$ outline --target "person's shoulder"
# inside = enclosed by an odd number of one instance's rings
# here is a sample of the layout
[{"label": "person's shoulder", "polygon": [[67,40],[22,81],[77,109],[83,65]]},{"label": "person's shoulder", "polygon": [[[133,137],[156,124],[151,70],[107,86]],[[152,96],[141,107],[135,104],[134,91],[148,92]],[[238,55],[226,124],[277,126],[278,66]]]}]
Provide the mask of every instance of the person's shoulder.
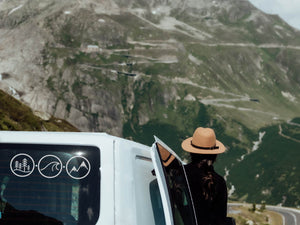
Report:
[{"label": "person's shoulder", "polygon": [[214,176],[217,181],[218,179],[218,182],[226,184],[226,182],[223,176],[219,175],[218,173],[214,171]]}]

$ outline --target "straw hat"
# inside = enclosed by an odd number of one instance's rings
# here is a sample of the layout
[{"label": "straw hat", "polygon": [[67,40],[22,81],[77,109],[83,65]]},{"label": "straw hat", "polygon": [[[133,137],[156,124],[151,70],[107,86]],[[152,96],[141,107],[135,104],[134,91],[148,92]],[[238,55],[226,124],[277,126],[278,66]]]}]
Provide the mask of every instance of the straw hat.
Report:
[{"label": "straw hat", "polygon": [[216,136],[214,130],[210,128],[206,128],[200,127],[194,131],[193,137],[188,138],[182,142],[182,148],[186,151],[191,153],[204,154],[219,154],[225,152],[226,148],[225,147],[221,142],[216,139]]}]

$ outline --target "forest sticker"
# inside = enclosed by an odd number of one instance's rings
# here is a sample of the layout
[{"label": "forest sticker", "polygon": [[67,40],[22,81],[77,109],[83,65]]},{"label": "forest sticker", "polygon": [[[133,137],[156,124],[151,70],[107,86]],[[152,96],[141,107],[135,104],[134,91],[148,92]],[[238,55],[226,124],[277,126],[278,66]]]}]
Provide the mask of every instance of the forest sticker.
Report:
[{"label": "forest sticker", "polygon": [[24,153],[21,153],[16,155],[11,159],[10,164],[10,168],[13,174],[14,174],[19,177],[26,177],[28,176],[34,171],[35,165],[33,158],[29,155]]}]

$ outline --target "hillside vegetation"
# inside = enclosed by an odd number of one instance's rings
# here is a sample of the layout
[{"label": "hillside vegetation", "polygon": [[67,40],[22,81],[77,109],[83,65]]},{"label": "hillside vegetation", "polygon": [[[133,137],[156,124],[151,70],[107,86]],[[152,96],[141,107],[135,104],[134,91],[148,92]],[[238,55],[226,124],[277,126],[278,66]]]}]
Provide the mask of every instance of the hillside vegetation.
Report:
[{"label": "hillside vegetation", "polygon": [[261,129],[265,134],[259,148],[251,154],[245,156],[243,163],[239,163],[233,166],[229,173],[231,174],[229,182],[240,184],[236,187],[240,192],[231,197],[241,200],[246,199],[250,199],[254,202],[260,203],[263,199],[270,204],[281,204],[293,206],[300,206],[300,183],[299,179],[300,169],[298,165],[299,159],[300,139],[299,141],[300,129],[300,124],[290,124],[285,123]]},{"label": "hillside vegetation", "polygon": [[79,131],[78,129],[66,121],[51,117],[47,120],[43,120],[43,119],[35,115],[31,109],[27,106],[22,103],[11,96],[0,90],[0,130],[21,131]]}]

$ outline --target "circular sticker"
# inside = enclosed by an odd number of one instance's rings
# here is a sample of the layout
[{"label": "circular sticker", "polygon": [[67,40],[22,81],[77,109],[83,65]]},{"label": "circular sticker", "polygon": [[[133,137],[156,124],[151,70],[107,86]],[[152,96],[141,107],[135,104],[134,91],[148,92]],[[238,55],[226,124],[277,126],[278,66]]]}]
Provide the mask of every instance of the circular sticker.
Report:
[{"label": "circular sticker", "polygon": [[81,156],[73,156],[73,157],[69,159],[66,165],[66,171],[69,176],[74,179],[82,179],[84,178],[89,174],[90,170],[90,164],[88,160],[85,157]]},{"label": "circular sticker", "polygon": [[38,170],[41,175],[46,178],[54,178],[56,177],[62,172],[63,166],[61,161],[57,156],[53,155],[45,155],[39,160],[38,165]]},{"label": "circular sticker", "polygon": [[19,177],[26,177],[28,176],[34,171],[35,163],[33,159],[30,155],[23,153],[21,153],[16,155],[11,159],[10,164],[10,168],[13,174],[14,174]]}]

